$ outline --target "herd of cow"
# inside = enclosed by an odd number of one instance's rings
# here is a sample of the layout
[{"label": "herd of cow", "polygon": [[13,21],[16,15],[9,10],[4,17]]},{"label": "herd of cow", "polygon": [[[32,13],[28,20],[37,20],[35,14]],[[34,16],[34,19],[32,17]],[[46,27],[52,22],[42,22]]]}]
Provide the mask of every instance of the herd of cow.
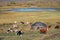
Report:
[{"label": "herd of cow", "polygon": [[[39,30],[41,34],[42,33],[46,34],[48,30],[48,29],[52,27],[52,25],[48,25],[43,22],[37,22],[33,23],[27,22],[26,23],[22,22],[17,22],[15,21],[12,26],[13,27],[9,27],[7,30],[7,33],[15,32],[17,36],[18,35],[21,35],[25,33],[21,30],[23,29],[18,29],[20,30],[17,29],[13,30],[13,28],[17,28],[19,27],[16,25],[20,24],[18,25],[25,24],[30,25],[30,29],[33,30]],[[54,27],[55,29],[59,29],[60,27],[60,23],[56,23],[59,24]]]}]

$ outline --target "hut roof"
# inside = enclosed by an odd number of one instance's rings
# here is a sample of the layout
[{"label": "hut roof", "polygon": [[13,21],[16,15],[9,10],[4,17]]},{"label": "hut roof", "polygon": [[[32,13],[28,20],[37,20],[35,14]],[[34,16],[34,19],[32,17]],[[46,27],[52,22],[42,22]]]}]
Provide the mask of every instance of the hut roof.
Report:
[{"label": "hut roof", "polygon": [[41,27],[39,26],[46,27],[48,26],[44,23],[42,22],[36,22],[30,26],[33,26],[31,27],[35,26],[36,27],[38,26]]}]

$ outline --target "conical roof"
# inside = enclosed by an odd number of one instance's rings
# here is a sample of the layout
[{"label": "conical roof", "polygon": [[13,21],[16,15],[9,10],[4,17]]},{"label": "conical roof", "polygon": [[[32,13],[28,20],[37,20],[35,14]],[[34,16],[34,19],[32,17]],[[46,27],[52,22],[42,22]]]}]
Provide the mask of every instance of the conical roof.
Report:
[{"label": "conical roof", "polygon": [[35,26],[36,27],[38,26],[41,27],[39,26],[46,27],[48,26],[44,23],[42,22],[36,22],[30,26],[33,26],[31,27]]}]

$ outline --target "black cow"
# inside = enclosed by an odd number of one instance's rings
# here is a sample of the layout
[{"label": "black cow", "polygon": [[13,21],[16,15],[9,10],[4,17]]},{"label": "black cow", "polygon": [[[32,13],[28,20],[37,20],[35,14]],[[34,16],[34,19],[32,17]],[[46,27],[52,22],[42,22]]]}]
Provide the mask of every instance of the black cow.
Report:
[{"label": "black cow", "polygon": [[55,25],[55,29],[59,29],[59,28],[58,24],[56,27]]},{"label": "black cow", "polygon": [[23,35],[24,32],[21,31],[17,31],[17,35]]}]

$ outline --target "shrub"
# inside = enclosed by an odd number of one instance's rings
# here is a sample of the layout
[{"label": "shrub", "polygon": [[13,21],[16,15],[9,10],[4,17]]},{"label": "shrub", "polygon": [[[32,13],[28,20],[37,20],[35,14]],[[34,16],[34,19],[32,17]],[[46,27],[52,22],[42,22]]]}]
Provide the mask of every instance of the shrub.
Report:
[{"label": "shrub", "polygon": [[16,2],[9,2],[12,4],[16,4]]}]

